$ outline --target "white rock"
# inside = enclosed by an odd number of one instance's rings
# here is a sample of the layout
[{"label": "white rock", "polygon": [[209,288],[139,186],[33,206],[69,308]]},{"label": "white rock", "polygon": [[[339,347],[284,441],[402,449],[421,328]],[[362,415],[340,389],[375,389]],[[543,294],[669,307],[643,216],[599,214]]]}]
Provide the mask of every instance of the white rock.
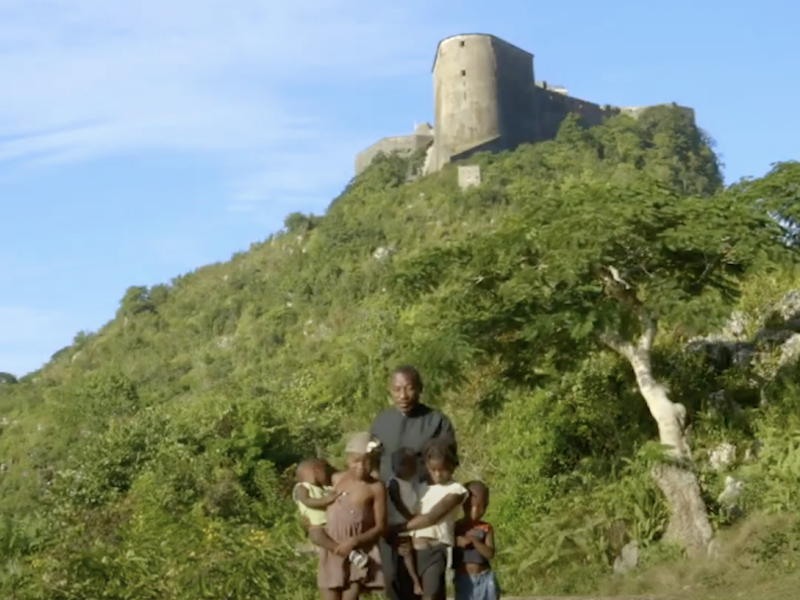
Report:
[{"label": "white rock", "polygon": [[736,479],[731,476],[726,476],[725,484],[725,488],[722,493],[718,496],[717,501],[729,510],[735,508],[736,502],[741,495],[745,485],[742,481]]},{"label": "white rock", "polygon": [[615,559],[613,567],[614,573],[622,575],[634,569],[638,566],[639,559],[638,544],[634,539],[622,548],[620,556]]},{"label": "white rock", "polygon": [[779,360],[779,366],[782,367],[794,362],[800,355],[800,334],[795,333],[781,346],[781,354]]},{"label": "white rock", "polygon": [[724,442],[712,450],[709,454],[709,464],[714,471],[720,471],[728,467],[734,463],[736,456],[736,447],[732,444]]}]

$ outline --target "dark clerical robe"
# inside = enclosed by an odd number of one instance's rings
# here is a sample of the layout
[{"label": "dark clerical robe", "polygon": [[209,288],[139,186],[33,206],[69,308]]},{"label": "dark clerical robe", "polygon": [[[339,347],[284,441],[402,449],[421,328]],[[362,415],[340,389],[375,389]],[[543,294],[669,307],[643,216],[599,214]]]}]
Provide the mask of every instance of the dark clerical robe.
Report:
[{"label": "dark clerical robe", "polygon": [[[370,432],[381,441],[383,447],[381,456],[380,477],[385,482],[393,477],[391,456],[394,452],[404,446],[410,449],[417,454],[417,473],[421,481],[427,478],[423,451],[430,440],[440,437],[446,438],[452,443],[454,452],[456,452],[455,434],[450,420],[440,412],[420,404],[408,415],[404,415],[394,407],[385,410],[378,414],[374,420]],[[383,571],[386,585],[385,592],[390,600],[418,600],[420,597],[413,593],[413,586],[402,559],[394,548],[383,538],[380,544]]]},{"label": "dark clerical robe", "polygon": [[409,415],[405,415],[393,407],[387,409],[378,414],[373,422],[370,433],[379,439],[383,445],[382,449],[380,471],[381,480],[388,482],[393,476],[391,461],[392,454],[397,450],[404,447],[411,449],[417,456],[417,473],[421,481],[427,476],[424,459],[424,452],[426,444],[432,439],[440,437],[447,437],[452,443],[455,452],[455,434],[450,420],[440,412],[420,403]]}]

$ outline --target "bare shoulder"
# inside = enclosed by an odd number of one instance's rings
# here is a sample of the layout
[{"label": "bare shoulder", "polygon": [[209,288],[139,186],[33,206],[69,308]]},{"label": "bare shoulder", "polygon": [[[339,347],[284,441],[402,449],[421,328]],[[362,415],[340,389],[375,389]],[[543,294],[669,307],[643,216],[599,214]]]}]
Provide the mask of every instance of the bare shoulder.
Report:
[{"label": "bare shoulder", "polygon": [[386,487],[384,483],[380,480],[376,480],[368,483],[370,490],[374,495],[378,496],[382,496],[386,495]]},{"label": "bare shoulder", "polygon": [[335,487],[341,483],[345,482],[347,474],[346,472],[334,472],[331,478],[331,484]]}]

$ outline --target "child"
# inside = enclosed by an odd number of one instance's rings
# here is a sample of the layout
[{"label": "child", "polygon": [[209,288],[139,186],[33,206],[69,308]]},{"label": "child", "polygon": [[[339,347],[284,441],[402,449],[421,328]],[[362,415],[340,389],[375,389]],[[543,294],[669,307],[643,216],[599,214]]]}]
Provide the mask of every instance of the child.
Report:
[{"label": "child", "polygon": [[445,577],[449,554],[455,543],[455,521],[459,508],[468,496],[466,488],[452,479],[457,461],[452,443],[449,439],[435,438],[429,444],[425,453],[425,466],[431,483],[422,485],[419,491],[419,514],[413,516],[406,524],[393,527],[393,532],[412,531],[417,570],[421,583],[423,600],[433,600],[445,597]]},{"label": "child", "polygon": [[[391,457],[394,476],[387,485],[388,497],[388,522],[390,527],[405,523],[414,517],[413,511],[416,507],[418,498],[414,483],[416,476],[416,455],[410,448],[399,448]],[[397,548],[399,554],[403,559],[407,571],[413,583],[414,592],[417,596],[422,594],[422,585],[416,570],[415,557],[410,532],[405,532],[392,539]]]},{"label": "child", "polygon": [[[384,585],[377,542],[386,531],[387,498],[385,485],[371,476],[372,457],[371,452],[375,451],[373,438],[367,433],[359,433],[351,437],[346,446],[347,468],[344,472],[333,474],[332,482],[337,498],[328,508],[325,530],[336,548],[321,547],[317,580],[322,597],[331,600],[358,599],[363,591],[381,589]],[[362,549],[369,559],[365,565],[358,565],[347,559],[356,549]]]},{"label": "child", "polygon": [[[335,552],[337,545],[326,532],[325,527],[327,521],[326,514],[326,508],[335,502],[340,494],[334,492],[331,486],[332,468],[328,463],[320,459],[310,459],[299,464],[296,473],[297,483],[294,488],[292,496],[302,516],[309,520],[309,537],[316,546],[330,550]],[[368,560],[366,555],[355,548],[349,555],[350,561],[355,565],[365,566]]]},{"label": "child", "polygon": [[464,517],[456,523],[456,547],[454,551],[453,565],[456,573],[455,580],[456,600],[498,600],[499,593],[495,577],[490,564],[495,552],[492,526],[481,520],[489,503],[489,489],[483,482],[473,481],[466,484],[469,494],[463,505]]}]

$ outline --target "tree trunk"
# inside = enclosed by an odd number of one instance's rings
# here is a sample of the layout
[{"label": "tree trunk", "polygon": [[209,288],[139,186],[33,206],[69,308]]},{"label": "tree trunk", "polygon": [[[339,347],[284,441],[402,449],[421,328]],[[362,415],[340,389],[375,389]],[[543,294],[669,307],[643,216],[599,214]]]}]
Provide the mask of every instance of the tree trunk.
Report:
[{"label": "tree trunk", "polygon": [[693,462],[685,431],[686,410],[683,405],[671,401],[665,386],[654,379],[652,372],[649,347],[639,343],[638,347],[627,347],[624,354],[633,368],[639,389],[658,425],[660,442],[668,447],[667,451],[671,461],[657,466],[653,470],[654,479],[664,495],[671,510],[671,514],[664,539],[680,543],[691,556],[706,552],[713,536],[713,531],[708,518],[707,508],[702,498],[699,482],[693,468]]},{"label": "tree trunk", "polygon": [[614,297],[623,307],[637,317],[642,327],[641,335],[634,343],[625,339],[617,332],[608,330],[600,335],[602,341],[628,360],[633,369],[639,389],[658,427],[660,443],[667,447],[668,460],[653,469],[653,477],[664,495],[671,511],[670,519],[665,534],[665,539],[679,543],[691,556],[707,551],[713,536],[713,531],[708,518],[707,508],[702,498],[699,482],[695,473],[691,453],[685,431],[686,411],[684,405],[670,401],[667,387],[656,381],[652,374],[651,353],[657,330],[657,322],[636,296],[636,290],[620,276],[616,268],[610,266],[597,271],[610,296]]},{"label": "tree trunk", "polygon": [[680,544],[690,556],[706,552],[713,537],[713,531],[708,518],[707,508],[702,498],[699,482],[695,473],[691,453],[685,431],[686,409],[682,404],[671,402],[667,388],[653,378],[651,362],[651,351],[657,328],[656,323],[639,304],[634,304],[635,309],[643,326],[643,332],[635,344],[625,340],[617,333],[608,331],[601,335],[602,341],[628,360],[633,369],[639,389],[658,427],[660,443],[667,447],[668,461],[653,468],[653,477],[664,495],[671,511],[670,519],[665,534],[665,539]]}]

